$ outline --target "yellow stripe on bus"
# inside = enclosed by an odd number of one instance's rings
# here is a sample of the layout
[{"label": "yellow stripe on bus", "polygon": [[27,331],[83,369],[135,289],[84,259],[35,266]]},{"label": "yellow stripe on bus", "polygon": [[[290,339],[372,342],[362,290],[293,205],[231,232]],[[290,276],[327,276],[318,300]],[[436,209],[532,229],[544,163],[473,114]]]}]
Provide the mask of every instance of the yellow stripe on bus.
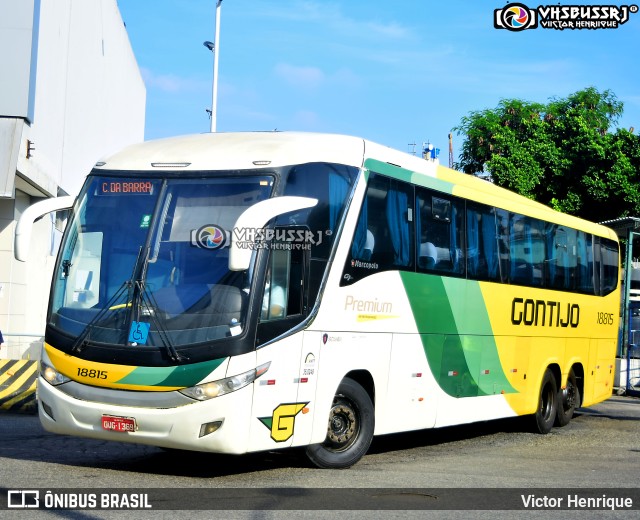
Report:
[{"label": "yellow stripe on bus", "polygon": [[154,391],[169,391],[178,389],[183,387],[154,386],[135,384],[122,384],[118,382],[138,368],[134,366],[100,363],[83,360],[79,358],[65,353],[45,343],[45,349],[48,356],[55,369],[64,375],[76,381],[94,386],[131,390]]}]

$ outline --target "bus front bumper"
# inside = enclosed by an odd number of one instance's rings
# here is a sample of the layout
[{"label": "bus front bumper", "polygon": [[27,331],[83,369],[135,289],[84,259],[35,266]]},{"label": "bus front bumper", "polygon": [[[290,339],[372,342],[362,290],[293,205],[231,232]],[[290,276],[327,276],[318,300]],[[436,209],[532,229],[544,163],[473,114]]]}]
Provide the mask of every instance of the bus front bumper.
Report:
[{"label": "bus front bumper", "polygon": [[50,432],[112,441],[136,443],[169,448],[221,453],[238,454],[246,453],[250,427],[249,423],[252,400],[252,384],[235,392],[205,401],[197,401],[181,406],[166,408],[123,406],[94,401],[86,401],[73,397],[39,377],[38,388],[39,418],[44,428]]}]

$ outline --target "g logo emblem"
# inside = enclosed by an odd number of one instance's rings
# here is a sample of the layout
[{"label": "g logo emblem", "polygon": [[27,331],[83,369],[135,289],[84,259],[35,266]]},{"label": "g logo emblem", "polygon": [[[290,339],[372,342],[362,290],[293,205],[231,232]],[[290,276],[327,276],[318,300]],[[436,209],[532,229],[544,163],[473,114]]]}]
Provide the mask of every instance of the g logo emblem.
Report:
[{"label": "g logo emblem", "polygon": [[293,436],[295,423],[295,417],[309,402],[304,403],[292,403],[279,405],[273,412],[272,417],[266,417],[258,418],[265,426],[271,430],[271,438],[276,442],[285,442]]}]

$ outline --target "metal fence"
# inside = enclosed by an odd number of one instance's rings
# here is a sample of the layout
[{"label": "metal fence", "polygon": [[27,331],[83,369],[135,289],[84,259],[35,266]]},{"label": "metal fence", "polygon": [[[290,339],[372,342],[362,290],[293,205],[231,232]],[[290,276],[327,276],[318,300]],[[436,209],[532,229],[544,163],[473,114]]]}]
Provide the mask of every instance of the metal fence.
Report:
[{"label": "metal fence", "polygon": [[19,359],[30,360],[39,360],[41,351],[44,341],[44,336],[41,334],[19,333],[2,333],[5,341],[0,350],[0,359],[19,360]]},{"label": "metal fence", "polygon": [[[638,397],[640,396],[640,344],[634,343],[630,343],[627,348],[626,363],[626,381],[625,394]],[[640,332],[640,331],[633,331],[636,332]]]}]

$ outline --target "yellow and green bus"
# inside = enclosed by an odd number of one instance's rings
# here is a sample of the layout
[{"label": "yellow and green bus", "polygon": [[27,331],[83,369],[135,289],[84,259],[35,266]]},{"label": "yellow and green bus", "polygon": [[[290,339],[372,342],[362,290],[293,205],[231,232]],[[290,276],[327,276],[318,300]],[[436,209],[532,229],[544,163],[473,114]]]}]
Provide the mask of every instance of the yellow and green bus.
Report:
[{"label": "yellow and green bus", "polygon": [[578,406],[589,406],[611,396],[619,319],[619,248],[616,235],[608,228],[557,212],[490,183],[356,137],[307,133],[259,132],[205,134],[144,142],[95,165],[77,198],[46,201],[27,210],[16,228],[16,257],[26,258],[31,222],[42,213],[72,206],[55,268],[38,389],[40,419],[47,431],[188,450],[234,454],[303,446],[313,464],[327,469],[352,466],[367,452],[373,436],[525,415],[540,434],[567,424]]}]

